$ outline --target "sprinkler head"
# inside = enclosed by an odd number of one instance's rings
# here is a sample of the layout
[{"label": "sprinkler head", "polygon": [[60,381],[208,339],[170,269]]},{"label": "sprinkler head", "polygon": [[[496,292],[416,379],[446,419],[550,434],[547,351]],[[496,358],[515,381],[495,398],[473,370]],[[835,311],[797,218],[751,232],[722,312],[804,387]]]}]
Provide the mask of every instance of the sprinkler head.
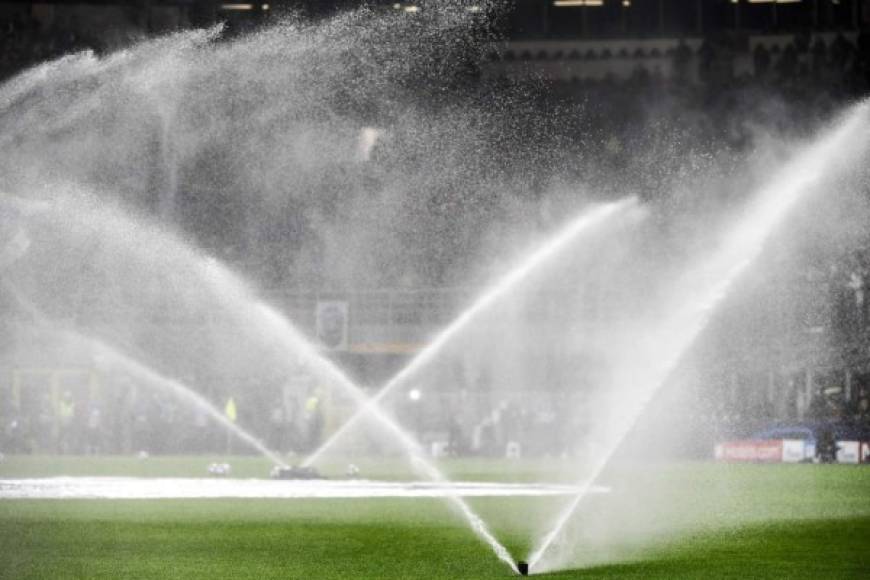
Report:
[{"label": "sprinkler head", "polygon": [[517,564],[517,568],[520,575],[524,576],[528,576],[529,570],[529,566],[527,562],[523,561],[518,561]]}]

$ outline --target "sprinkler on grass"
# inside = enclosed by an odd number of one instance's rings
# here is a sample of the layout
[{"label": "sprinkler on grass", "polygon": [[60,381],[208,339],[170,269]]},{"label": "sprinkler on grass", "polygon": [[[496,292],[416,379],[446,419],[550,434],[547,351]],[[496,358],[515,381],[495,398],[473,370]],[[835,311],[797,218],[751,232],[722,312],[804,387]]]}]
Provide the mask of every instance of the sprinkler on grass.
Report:
[{"label": "sprinkler on grass", "polygon": [[523,561],[518,561],[517,564],[517,569],[520,575],[524,576],[528,576],[529,570],[529,566],[527,562]]},{"label": "sprinkler on grass", "polygon": [[325,479],[314,467],[294,466],[290,467],[284,466],[274,466],[270,473],[272,479],[297,480],[302,480]]},{"label": "sprinkler on grass", "polygon": [[212,463],[208,466],[207,470],[210,475],[220,477],[224,477],[228,476],[231,472],[231,468],[230,464],[226,463]]}]

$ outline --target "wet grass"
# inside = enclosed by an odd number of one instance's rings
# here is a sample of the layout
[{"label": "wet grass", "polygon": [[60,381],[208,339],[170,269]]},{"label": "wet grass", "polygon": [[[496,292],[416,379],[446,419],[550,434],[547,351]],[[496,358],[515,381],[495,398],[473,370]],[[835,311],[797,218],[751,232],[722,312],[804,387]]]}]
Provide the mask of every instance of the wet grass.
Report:
[{"label": "wet grass", "polygon": [[655,579],[681,578],[688,579],[713,578],[743,579],[754,578],[811,579],[865,579],[870,577],[870,517],[832,520],[813,520],[787,521],[741,528],[724,533],[715,533],[693,538],[688,538],[651,552],[631,563],[599,566],[588,569],[541,575],[541,578],[569,578],[606,579],[614,578]]},{"label": "wet grass", "polygon": [[[438,499],[356,499],[352,500],[0,500],[0,578],[242,578],[503,578],[511,575]],[[608,553],[589,558],[580,541],[577,558],[587,565],[542,576],[553,578],[870,578],[870,468],[842,466],[733,466],[690,464],[651,470],[657,477],[636,475],[634,486],[618,488],[598,505],[614,525],[600,538]],[[514,554],[525,556],[532,541],[565,499],[553,498],[485,498],[472,502]],[[498,463],[461,462],[449,465],[454,474],[479,473],[498,475]],[[162,475],[187,475],[185,469],[199,471],[199,464],[170,473],[170,462],[181,466],[192,460],[163,458]],[[115,470],[92,459],[91,469]],[[591,518],[596,507],[593,502],[581,521]],[[620,513],[611,511],[614,504],[630,506]],[[642,529],[642,533],[631,534],[628,525]],[[622,478],[612,474],[614,486]]]}]

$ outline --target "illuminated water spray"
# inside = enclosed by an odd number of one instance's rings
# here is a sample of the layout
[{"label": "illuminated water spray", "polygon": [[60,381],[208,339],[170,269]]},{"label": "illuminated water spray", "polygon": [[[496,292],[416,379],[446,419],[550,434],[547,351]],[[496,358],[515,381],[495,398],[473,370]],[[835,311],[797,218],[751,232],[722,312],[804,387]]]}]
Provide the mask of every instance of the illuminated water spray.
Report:
[{"label": "illuminated water spray", "polygon": [[276,465],[286,468],[288,466],[279,455],[271,450],[259,439],[238,425],[197,392],[179,381],[164,376],[138,361],[101,341],[73,332],[67,333],[74,340],[84,342],[93,348],[99,358],[97,362],[98,366],[105,369],[116,367],[121,371],[140,378],[146,382],[172,394],[182,401],[205,413],[224,428],[257,451]]},{"label": "illuminated water spray", "polygon": [[[294,361],[303,361],[309,371],[326,383],[341,389],[360,406],[368,400],[365,393],[348,378],[346,374],[319,353],[316,347],[310,342],[280,313],[257,298],[245,282],[215,259],[203,256],[189,246],[166,235],[149,229],[121,214],[101,208],[88,210],[76,205],[33,204],[29,202],[17,201],[35,210],[52,211],[65,216],[73,215],[87,224],[100,223],[106,236],[122,235],[114,246],[125,251],[151,254],[157,251],[174,256],[176,268],[182,265],[196,284],[205,286],[219,302],[223,312],[235,317],[237,323],[252,329],[262,338],[262,344],[277,345]],[[93,339],[73,333],[69,336],[85,341],[103,356],[101,363],[117,366],[179,396],[202,410],[279,465],[286,467],[284,462],[254,437],[236,426],[202,397],[177,381],[164,377],[116,349]],[[429,461],[420,445],[389,416],[376,408],[372,413],[379,425],[388,431],[407,453],[414,471],[421,477],[437,483],[447,483],[447,478]],[[464,519],[474,534],[490,547],[499,559],[516,571],[513,559],[504,547],[492,534],[484,522],[458,493],[449,486],[445,486],[448,490],[446,499]],[[19,300],[38,320],[44,320],[39,311],[18,295]],[[122,246],[121,239],[130,245]]]},{"label": "illuminated water spray", "polygon": [[566,525],[593,485],[683,355],[706,326],[714,310],[738,279],[760,254],[767,239],[798,201],[818,187],[836,164],[853,166],[867,152],[870,104],[862,103],[853,108],[841,122],[785,165],[757,195],[743,218],[727,236],[718,252],[680,280],[672,303],[665,311],[664,324],[655,328],[647,340],[642,358],[647,367],[643,372],[629,372],[638,389],[630,395],[620,398],[620,414],[616,416],[609,447],[598,455],[589,467],[589,473],[579,485],[579,492],[556,519],[553,527],[542,539],[528,559],[531,571],[543,572],[557,568],[559,562],[545,559],[561,535]]},{"label": "illuminated water spray", "polygon": [[99,340],[71,330],[63,329],[48,319],[8,283],[2,282],[3,289],[15,299],[40,325],[72,342],[83,344],[95,353],[96,363],[101,370],[116,369],[138,378],[146,383],[166,392],[188,405],[204,413],[228,431],[275,464],[284,467],[288,467],[285,462],[256,437],[232,421],[209,401],[194,390],[177,380],[166,377],[144,364]]},{"label": "illuminated water spray", "polygon": [[[319,377],[340,388],[360,406],[368,402],[365,393],[342,371],[319,353],[312,343],[307,340],[279,313],[262,302],[252,302],[250,313],[253,317],[247,321],[268,332],[279,340],[309,364],[312,371]],[[376,405],[371,411],[374,419],[394,437],[408,455],[412,467],[417,474],[427,480],[439,483],[445,483],[449,480],[435,465],[426,458],[426,454],[417,441]],[[456,491],[446,485],[448,490],[445,497],[464,519],[475,535],[491,548],[496,556],[516,572],[515,562],[507,550],[494,536],[485,523]],[[228,272],[213,262],[209,266],[213,275],[225,278],[231,287],[240,288],[227,279]]]},{"label": "illuminated water spray", "polygon": [[313,453],[303,463],[304,467],[313,465],[331,448],[350,431],[355,424],[368,415],[381,413],[379,404],[385,397],[405,383],[425,366],[458,334],[482,313],[498,300],[513,289],[531,273],[565,248],[580,235],[611,218],[637,206],[637,198],[627,198],[620,201],[601,205],[584,212],[560,231],[487,290],[429,343],[400,371],[379,390],[372,398],[367,401]]}]

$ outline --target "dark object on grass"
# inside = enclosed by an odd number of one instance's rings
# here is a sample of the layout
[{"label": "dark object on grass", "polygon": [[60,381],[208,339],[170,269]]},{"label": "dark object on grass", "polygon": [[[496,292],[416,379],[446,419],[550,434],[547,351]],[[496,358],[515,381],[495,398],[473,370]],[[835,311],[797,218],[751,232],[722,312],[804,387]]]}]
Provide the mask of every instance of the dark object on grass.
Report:
[{"label": "dark object on grass", "polygon": [[517,568],[519,572],[522,576],[528,576],[529,568],[528,563],[524,561],[518,561],[517,564]]},{"label": "dark object on grass", "polygon": [[274,479],[299,480],[303,480],[324,479],[314,467],[309,467],[297,466],[287,467],[275,466],[271,472],[271,477]]},{"label": "dark object on grass", "polygon": [[836,463],[837,461],[836,454],[837,456],[838,446],[834,434],[829,430],[822,433],[816,445],[816,452],[820,463]]}]

